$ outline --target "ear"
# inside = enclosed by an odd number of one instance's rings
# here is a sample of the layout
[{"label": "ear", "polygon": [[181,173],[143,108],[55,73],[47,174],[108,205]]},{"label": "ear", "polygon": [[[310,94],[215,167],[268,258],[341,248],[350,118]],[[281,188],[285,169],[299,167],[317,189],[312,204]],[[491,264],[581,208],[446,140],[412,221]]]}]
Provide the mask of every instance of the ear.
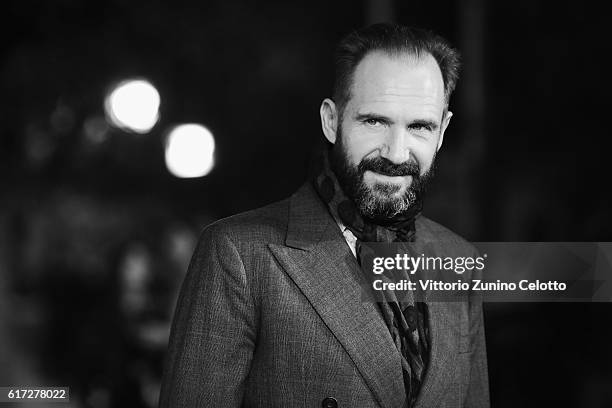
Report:
[{"label": "ear", "polygon": [[447,111],[442,121],[440,135],[437,146],[436,151],[439,151],[442,145],[444,137],[445,132],[448,126],[453,115],[452,111]]},{"label": "ear", "polygon": [[337,109],[335,103],[331,99],[327,98],[323,100],[320,108],[320,112],[322,128],[324,134],[326,138],[330,143],[335,144],[337,137],[337,130],[339,121]]}]

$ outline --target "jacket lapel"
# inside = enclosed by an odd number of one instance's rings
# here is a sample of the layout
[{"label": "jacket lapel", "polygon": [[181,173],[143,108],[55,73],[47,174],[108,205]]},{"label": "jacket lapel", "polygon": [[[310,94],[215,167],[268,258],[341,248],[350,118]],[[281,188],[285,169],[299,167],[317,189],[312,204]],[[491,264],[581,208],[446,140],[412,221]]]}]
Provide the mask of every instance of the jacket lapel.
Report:
[{"label": "jacket lapel", "polygon": [[405,392],[399,355],[377,307],[373,302],[363,300],[362,285],[364,281],[357,263],[333,219],[308,182],[291,198],[288,230],[286,246],[270,245],[271,250],[281,265],[303,293],[324,322],[349,355],[371,391],[382,407],[402,407],[405,400]]}]

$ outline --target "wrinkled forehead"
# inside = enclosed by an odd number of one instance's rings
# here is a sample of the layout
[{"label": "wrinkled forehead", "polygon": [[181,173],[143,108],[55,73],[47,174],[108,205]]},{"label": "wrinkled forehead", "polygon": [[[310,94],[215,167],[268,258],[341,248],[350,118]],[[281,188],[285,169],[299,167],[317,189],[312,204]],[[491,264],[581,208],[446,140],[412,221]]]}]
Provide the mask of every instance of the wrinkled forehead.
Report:
[{"label": "wrinkled forehead", "polygon": [[428,54],[417,56],[405,53],[393,55],[382,51],[374,51],[365,56],[356,67],[352,80],[351,89],[351,100],[358,104],[389,98],[414,103],[423,103],[434,106],[444,107],[445,101],[443,77],[438,64],[432,55]]}]

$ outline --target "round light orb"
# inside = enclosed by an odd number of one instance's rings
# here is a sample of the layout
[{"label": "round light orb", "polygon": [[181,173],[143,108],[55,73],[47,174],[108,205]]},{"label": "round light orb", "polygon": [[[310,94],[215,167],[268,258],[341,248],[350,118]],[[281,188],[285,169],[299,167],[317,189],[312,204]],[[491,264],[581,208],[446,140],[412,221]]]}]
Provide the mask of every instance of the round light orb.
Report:
[{"label": "round light orb", "polygon": [[215,144],[213,135],[208,129],[201,125],[197,124],[183,124],[175,127],[168,133],[165,150],[165,160],[167,168],[174,176],[181,178],[193,178],[205,176],[211,171],[214,165],[214,156]]},{"label": "round light orb", "polygon": [[141,134],[149,132],[157,122],[159,118],[160,96],[158,91],[150,82],[140,79],[135,80],[127,80],[122,82],[113,89],[106,98],[105,103],[105,110],[107,118],[111,125],[126,130]]}]

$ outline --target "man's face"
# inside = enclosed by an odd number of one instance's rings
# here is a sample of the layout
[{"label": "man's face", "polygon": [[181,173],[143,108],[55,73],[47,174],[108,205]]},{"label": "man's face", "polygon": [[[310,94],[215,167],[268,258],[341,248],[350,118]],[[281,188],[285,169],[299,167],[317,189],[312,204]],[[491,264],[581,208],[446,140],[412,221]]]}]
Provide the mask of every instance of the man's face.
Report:
[{"label": "man's face", "polygon": [[434,58],[429,55],[416,59],[409,55],[391,56],[381,52],[374,52],[367,55],[358,65],[354,73],[350,98],[338,123],[336,143],[333,149],[332,165],[345,191],[356,203],[363,215],[375,219],[387,219],[410,209],[419,197],[432,173],[435,155],[441,144],[443,133],[451,116],[444,117],[445,100],[442,75]]}]

